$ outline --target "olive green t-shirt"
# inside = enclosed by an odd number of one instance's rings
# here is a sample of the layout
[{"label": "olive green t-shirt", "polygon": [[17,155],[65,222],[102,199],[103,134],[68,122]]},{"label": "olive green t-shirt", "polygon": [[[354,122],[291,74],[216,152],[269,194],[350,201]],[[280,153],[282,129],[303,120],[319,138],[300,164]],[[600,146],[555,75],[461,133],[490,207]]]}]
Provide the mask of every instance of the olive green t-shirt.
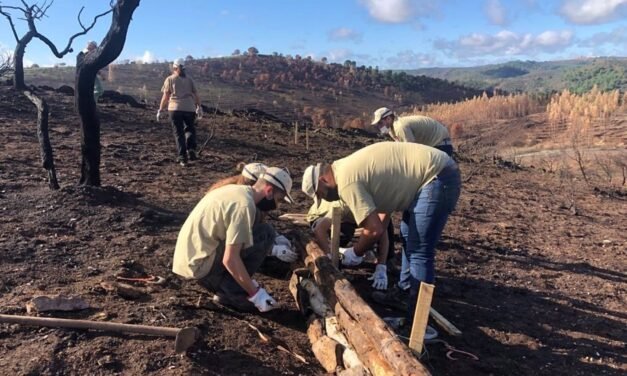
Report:
[{"label": "olive green t-shirt", "polygon": [[252,227],[255,220],[256,207],[253,197],[252,187],[240,185],[227,185],[212,191],[205,195],[188,216],[179,233],[175,249],[172,271],[182,277],[198,279],[207,275],[212,267],[219,245],[233,245],[242,244],[242,248],[250,247],[253,243]]},{"label": "olive green t-shirt", "polygon": [[431,146],[435,146],[441,143],[444,139],[449,138],[449,133],[446,127],[436,120],[426,116],[416,115],[400,117],[394,121],[393,127],[390,133],[393,139],[402,142],[411,142]]},{"label": "olive green t-shirt", "polygon": [[353,214],[356,222],[359,226],[370,213],[390,213],[407,209],[420,189],[429,182],[443,169],[450,159],[446,153],[431,147],[413,143],[381,142],[363,148],[344,158],[333,162],[332,167],[340,198],[349,208]]},{"label": "olive green t-shirt", "polygon": [[[330,202],[323,199],[316,199],[316,200],[310,208],[307,214],[306,219],[309,223],[313,222],[319,218],[324,217],[331,218],[332,214],[332,208],[336,207],[340,208],[341,214],[341,222],[346,223],[355,223],[355,220],[349,208],[343,202],[339,200]],[[318,204],[318,200],[319,200],[319,206]]]},{"label": "olive green t-shirt", "polygon": [[170,98],[168,106],[168,111],[178,111],[195,112],[195,102],[193,94],[197,92],[193,80],[188,77],[183,77],[173,74],[166,78],[161,91],[165,93],[170,93]]}]

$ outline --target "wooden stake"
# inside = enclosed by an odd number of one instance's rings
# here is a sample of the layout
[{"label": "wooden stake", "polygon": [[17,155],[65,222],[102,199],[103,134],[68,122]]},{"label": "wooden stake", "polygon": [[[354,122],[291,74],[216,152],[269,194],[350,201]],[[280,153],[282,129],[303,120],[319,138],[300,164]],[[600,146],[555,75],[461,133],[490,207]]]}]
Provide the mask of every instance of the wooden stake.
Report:
[{"label": "wooden stake", "polygon": [[331,254],[331,258],[333,265],[337,268],[339,265],[339,242],[340,238],[341,216],[341,209],[337,207],[332,207],[332,215],[331,238],[330,248]]},{"label": "wooden stake", "polygon": [[409,343],[410,348],[420,354],[421,354],[423,346],[424,337],[427,325],[432,298],[434,287],[432,284],[421,283],[414,316]]},{"label": "wooden stake", "polygon": [[297,146],[298,142],[298,122],[295,122],[294,129],[294,142]]},{"label": "wooden stake", "polygon": [[306,150],[309,150],[309,142],[308,127],[305,127],[306,144]]},{"label": "wooden stake", "polygon": [[462,332],[443,316],[433,308],[430,308],[430,314],[434,321],[439,325],[449,334],[453,336],[461,336]]}]

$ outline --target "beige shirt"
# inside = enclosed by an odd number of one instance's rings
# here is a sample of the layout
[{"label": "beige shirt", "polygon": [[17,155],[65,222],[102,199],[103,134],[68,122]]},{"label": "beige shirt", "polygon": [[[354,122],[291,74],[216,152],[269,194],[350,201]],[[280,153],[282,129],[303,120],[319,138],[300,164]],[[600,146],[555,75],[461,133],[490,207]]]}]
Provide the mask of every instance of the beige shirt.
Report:
[{"label": "beige shirt", "polygon": [[319,218],[324,217],[331,218],[332,214],[332,208],[336,207],[340,208],[341,216],[341,222],[346,223],[355,223],[355,220],[349,208],[340,200],[331,202],[321,199],[320,198],[320,203],[318,206],[316,200],[312,206],[311,206],[307,214],[306,220],[311,223]]},{"label": "beige shirt", "polygon": [[255,220],[256,207],[253,196],[253,190],[250,186],[236,185],[226,185],[210,192],[197,204],[188,217],[180,230],[175,248],[172,272],[184,277],[198,279],[207,275],[213,264],[219,244],[230,245],[242,244],[244,249],[253,245],[252,227]]},{"label": "beige shirt", "polygon": [[350,209],[354,216],[356,222],[359,226],[370,213],[390,213],[407,209],[420,189],[432,180],[445,166],[450,159],[446,153],[428,146],[412,143],[381,142],[363,148],[344,158],[333,162],[332,167],[340,198]]},{"label": "beige shirt", "polygon": [[178,111],[195,112],[195,102],[193,94],[197,93],[194,83],[190,77],[183,77],[173,74],[165,79],[162,89],[162,92],[166,93],[170,93],[170,98],[168,106],[168,111]]},{"label": "beige shirt", "polygon": [[426,116],[415,115],[400,117],[395,120],[390,134],[395,141],[406,142],[411,142],[431,146],[435,146],[441,143],[444,139],[449,138],[449,133],[446,127],[436,120]]}]

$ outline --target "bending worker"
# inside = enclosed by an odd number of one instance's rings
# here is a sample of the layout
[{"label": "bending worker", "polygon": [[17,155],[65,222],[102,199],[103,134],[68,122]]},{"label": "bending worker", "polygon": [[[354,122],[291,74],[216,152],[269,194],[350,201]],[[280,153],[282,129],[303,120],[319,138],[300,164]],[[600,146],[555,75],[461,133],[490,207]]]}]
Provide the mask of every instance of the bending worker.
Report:
[{"label": "bending worker", "polygon": [[255,308],[264,313],[276,307],[276,301],[252,277],[274,244],[275,232],[272,226],[266,223],[254,225],[257,208],[261,211],[267,211],[275,209],[278,199],[293,203],[290,193],[293,181],[285,169],[270,166],[252,186],[230,184],[216,189],[205,195],[188,216],[179,233],[174,254],[173,272],[185,278],[198,280],[201,285],[214,292],[219,303],[244,311],[249,311]]},{"label": "bending worker", "polygon": [[[434,259],[436,246],[449,216],[455,207],[460,193],[461,179],[457,164],[445,153],[432,147],[411,143],[380,142],[363,148],[344,158],[329,164],[310,166],[305,170],[302,189],[308,196],[329,201],[341,200],[351,211],[356,221],[363,229],[362,234],[357,243],[342,254],[352,263],[359,264],[363,259],[364,252],[386,232],[384,224],[392,212],[403,212],[403,219],[407,233],[402,234],[406,239],[406,252],[409,263],[411,289],[408,295],[408,320],[412,320],[420,282],[433,283],[435,276]],[[374,278],[388,278],[387,273]]]},{"label": "bending worker", "polygon": [[394,141],[401,142],[411,142],[434,147],[445,152],[451,157],[453,153],[453,146],[447,128],[442,124],[436,120],[426,116],[416,115],[397,117],[393,111],[385,107],[375,110],[373,120],[371,124],[377,128],[381,134],[389,134]]}]

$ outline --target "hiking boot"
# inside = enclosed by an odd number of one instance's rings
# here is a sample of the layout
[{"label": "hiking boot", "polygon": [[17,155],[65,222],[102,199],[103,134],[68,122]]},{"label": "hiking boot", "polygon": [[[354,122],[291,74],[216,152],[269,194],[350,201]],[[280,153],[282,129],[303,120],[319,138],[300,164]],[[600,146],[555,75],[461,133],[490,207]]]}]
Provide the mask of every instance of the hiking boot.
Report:
[{"label": "hiking boot", "polygon": [[180,162],[179,160],[179,164],[183,167],[187,167],[188,164],[187,161],[185,161],[181,160]]},{"label": "hiking boot", "polygon": [[249,301],[246,296],[242,295],[229,295],[219,292],[213,295],[212,301],[217,304],[229,307],[241,312],[256,312],[257,310],[254,304]]},{"label": "hiking boot", "polygon": [[187,151],[188,157],[188,158],[190,161],[194,161],[198,159],[196,150],[191,149]]},{"label": "hiking boot", "polygon": [[376,291],[372,293],[372,298],[376,303],[396,309],[404,311],[408,310],[408,306],[409,290],[402,290],[396,284],[387,291]]}]

